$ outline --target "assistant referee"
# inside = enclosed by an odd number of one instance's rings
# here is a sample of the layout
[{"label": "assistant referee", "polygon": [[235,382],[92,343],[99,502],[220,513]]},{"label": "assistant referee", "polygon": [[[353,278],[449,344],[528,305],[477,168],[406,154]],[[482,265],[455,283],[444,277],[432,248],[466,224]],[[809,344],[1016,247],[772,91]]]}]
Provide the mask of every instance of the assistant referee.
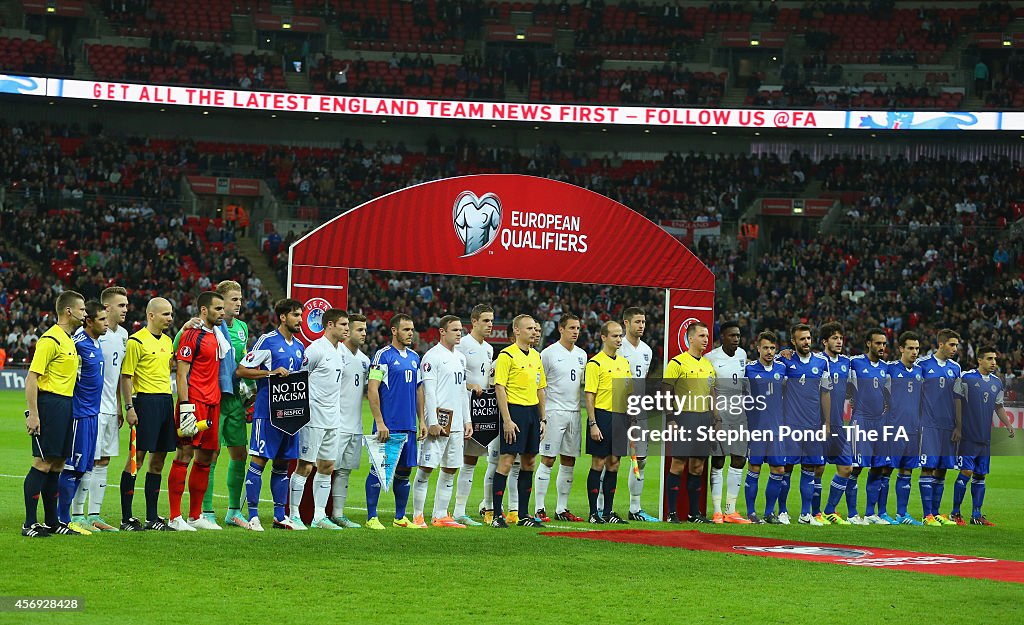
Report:
[{"label": "assistant referee", "polygon": [[493,483],[494,519],[491,526],[502,528],[509,527],[503,515],[503,497],[508,477],[517,453],[520,457],[521,468],[518,483],[519,527],[544,527],[529,514],[535,460],[546,426],[544,390],[547,384],[540,355],[532,346],[538,323],[530,315],[517,315],[512,322],[515,343],[500,351],[495,366],[495,392],[501,418],[499,457]]},{"label": "assistant referee", "polygon": [[671,453],[672,459],[666,483],[668,522],[680,523],[676,511],[676,499],[680,486],[682,472],[688,468],[686,485],[689,507],[688,521],[692,523],[712,523],[699,510],[700,489],[706,457],[710,455],[712,448],[711,441],[707,437],[701,438],[699,428],[719,427],[720,419],[715,408],[714,392],[716,377],[714,366],[702,355],[707,349],[710,339],[708,327],[704,323],[694,322],[687,328],[686,335],[689,350],[669,360],[663,378],[664,389],[675,394],[681,400],[682,412],[676,417],[677,424],[683,427],[688,438],[680,443],[674,444]]},{"label": "assistant referee", "polygon": [[176,450],[177,440],[170,380],[170,365],[174,352],[171,338],[164,333],[173,321],[172,307],[168,300],[158,297],[150,300],[146,308],[147,326],[129,337],[121,373],[121,388],[128,424],[137,428],[137,466],[141,467],[147,453],[152,453],[145,481],[146,517],[145,526],[133,516],[132,509],[136,478],[130,471],[131,457],[121,477],[120,486],[122,516],[121,531],[138,531],[145,530],[174,531],[156,514],[166,454]]},{"label": "assistant referee", "polygon": [[[52,534],[79,535],[76,531],[59,522],[57,512],[57,501],[60,473],[72,451],[72,397],[76,382],[79,363],[77,351],[72,337],[86,316],[85,298],[75,291],[63,291],[56,300],[57,323],[49,328],[37,341],[26,382],[26,429],[31,438],[33,462],[24,482],[26,516],[22,531],[23,536],[34,538],[48,537]],[[37,518],[37,501],[42,497],[46,525],[39,524]]]},{"label": "assistant referee", "polygon": [[[626,431],[626,403],[628,394],[632,391],[632,374],[630,366],[625,357],[617,354],[622,344],[623,334],[622,325],[615,321],[609,321],[601,325],[602,351],[589,360],[586,366],[584,393],[588,417],[588,435],[585,451],[592,456],[592,466],[588,475],[587,486],[590,509],[589,523],[598,524],[608,523],[621,524],[628,523],[613,511],[613,504],[620,458],[614,451],[628,445],[621,435]],[[597,504],[599,492],[602,488],[602,470],[606,471],[603,482],[604,507],[603,514],[599,513]]]}]

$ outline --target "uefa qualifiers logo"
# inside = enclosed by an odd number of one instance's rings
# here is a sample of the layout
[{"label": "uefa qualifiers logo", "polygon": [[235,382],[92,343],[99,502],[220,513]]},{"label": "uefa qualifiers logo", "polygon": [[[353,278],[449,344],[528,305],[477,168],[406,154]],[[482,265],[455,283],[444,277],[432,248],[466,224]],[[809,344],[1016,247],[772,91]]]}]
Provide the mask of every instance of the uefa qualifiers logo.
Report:
[{"label": "uefa qualifiers logo", "polygon": [[303,322],[301,328],[302,335],[310,341],[314,341],[322,336],[324,332],[323,317],[324,312],[331,308],[331,304],[325,299],[319,297],[315,297],[306,301],[303,307]]},{"label": "uefa qualifiers logo", "polygon": [[471,191],[463,191],[457,198],[453,207],[453,224],[459,238],[464,245],[464,252],[462,257],[472,256],[482,251],[491,245],[497,237],[501,225],[502,211],[500,199],[494,193],[487,193],[479,197]]},{"label": "uefa qualifiers logo", "polygon": [[677,335],[677,344],[680,352],[684,352],[689,350],[689,342],[687,334],[688,327],[694,323],[701,321],[693,317],[689,318],[685,319],[681,325]]}]

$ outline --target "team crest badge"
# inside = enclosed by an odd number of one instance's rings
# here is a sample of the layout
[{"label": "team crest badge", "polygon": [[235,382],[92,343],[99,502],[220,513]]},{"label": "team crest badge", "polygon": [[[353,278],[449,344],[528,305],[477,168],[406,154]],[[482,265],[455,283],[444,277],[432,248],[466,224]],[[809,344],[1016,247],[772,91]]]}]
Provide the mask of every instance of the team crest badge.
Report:
[{"label": "team crest badge", "polygon": [[306,301],[303,307],[303,318],[304,322],[301,327],[301,331],[304,337],[309,341],[313,341],[323,336],[324,332],[323,317],[324,312],[331,308],[331,304],[325,299],[319,297],[315,297]]},{"label": "team crest badge", "polygon": [[500,199],[494,193],[486,193],[479,197],[471,191],[466,190],[459,194],[455,201],[453,208],[453,226],[460,240],[464,246],[462,257],[472,256],[484,250],[491,245],[496,238],[501,227],[502,211]]}]

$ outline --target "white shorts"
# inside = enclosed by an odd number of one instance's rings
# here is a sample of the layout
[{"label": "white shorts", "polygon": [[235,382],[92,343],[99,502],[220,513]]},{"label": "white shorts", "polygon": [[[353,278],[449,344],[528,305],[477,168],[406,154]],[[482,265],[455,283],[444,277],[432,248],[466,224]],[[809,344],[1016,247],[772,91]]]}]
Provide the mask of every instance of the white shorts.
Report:
[{"label": "white shorts", "polygon": [[363,435],[359,434],[339,433],[338,438],[339,438],[338,451],[335,463],[335,469],[343,469],[354,470],[359,468],[361,459],[363,440]]},{"label": "white shorts", "polygon": [[428,436],[419,444],[419,452],[418,465],[427,468],[461,468],[463,463],[464,439],[460,432],[456,433],[453,427],[453,434],[449,436]]},{"label": "white shorts", "polygon": [[95,459],[97,460],[103,457],[114,457],[119,456],[119,436],[118,419],[117,415],[100,413],[98,418],[97,442],[96,446]]},{"label": "white shorts", "polygon": [[543,456],[552,457],[559,455],[575,458],[581,456],[582,437],[581,414],[577,411],[547,410],[546,415],[547,421],[545,435],[540,444],[540,449],[539,453]]},{"label": "white shorts", "polygon": [[338,456],[338,447],[340,440],[339,428],[320,428],[307,425],[298,432],[299,444],[299,459],[306,462],[314,463],[318,460],[336,460]]}]

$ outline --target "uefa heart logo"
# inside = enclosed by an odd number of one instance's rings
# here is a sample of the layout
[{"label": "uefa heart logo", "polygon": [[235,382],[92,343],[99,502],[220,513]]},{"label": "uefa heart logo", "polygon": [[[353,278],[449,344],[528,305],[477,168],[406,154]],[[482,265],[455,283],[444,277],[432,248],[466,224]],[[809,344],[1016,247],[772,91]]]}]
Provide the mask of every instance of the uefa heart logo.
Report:
[{"label": "uefa heart logo", "polygon": [[681,353],[689,350],[689,340],[687,334],[687,330],[691,324],[701,321],[698,318],[690,317],[683,321],[683,322],[679,329],[677,337],[677,345]]},{"label": "uefa heart logo", "polygon": [[464,253],[462,257],[472,256],[486,249],[496,238],[501,226],[502,212],[500,199],[494,193],[486,193],[479,197],[471,191],[463,191],[458,196],[453,207],[453,224],[459,238],[464,245]]}]

